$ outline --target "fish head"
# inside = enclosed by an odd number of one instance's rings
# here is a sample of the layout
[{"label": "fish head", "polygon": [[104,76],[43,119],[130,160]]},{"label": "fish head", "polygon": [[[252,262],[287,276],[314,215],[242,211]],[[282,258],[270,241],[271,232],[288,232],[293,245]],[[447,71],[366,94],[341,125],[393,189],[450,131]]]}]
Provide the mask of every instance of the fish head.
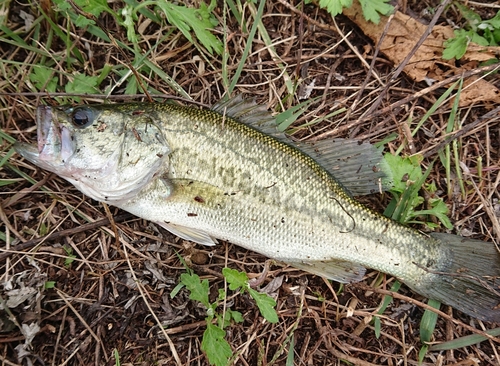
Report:
[{"label": "fish head", "polygon": [[156,177],[165,171],[170,150],[167,142],[159,126],[148,113],[144,113],[138,104],[126,104],[120,106],[98,105],[94,106],[62,107],[39,106],[36,112],[37,132],[37,144],[16,143],[15,148],[17,152],[37,166],[57,174],[70,182],[85,194],[96,200],[107,202],[117,206],[131,199]]}]

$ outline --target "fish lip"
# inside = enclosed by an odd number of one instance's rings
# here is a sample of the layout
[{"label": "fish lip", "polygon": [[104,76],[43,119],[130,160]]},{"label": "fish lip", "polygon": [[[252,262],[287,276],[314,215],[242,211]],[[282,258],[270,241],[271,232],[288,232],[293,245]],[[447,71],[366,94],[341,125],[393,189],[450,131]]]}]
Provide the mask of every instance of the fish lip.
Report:
[{"label": "fish lip", "polygon": [[16,142],[13,146],[14,150],[23,157],[31,162],[35,164],[39,159],[39,153],[37,147],[33,144],[18,142]]},{"label": "fish lip", "polygon": [[[48,145],[53,147],[60,143],[61,138],[61,134],[55,123],[53,116],[52,109],[50,106],[41,105],[37,107],[36,113],[37,135],[38,151],[42,159],[43,156],[48,157],[49,153],[50,154],[54,152],[54,150],[48,152]],[[54,139],[53,140],[51,144],[50,139]]]},{"label": "fish lip", "polygon": [[36,111],[37,137],[37,143],[33,144],[17,142],[13,148],[22,156],[31,162],[45,169],[52,171],[55,166],[61,167],[64,164],[61,160],[61,150],[65,147],[65,155],[70,156],[73,150],[67,146],[70,145],[71,137],[69,133],[64,134],[65,140],[69,140],[63,146],[62,131],[63,126],[60,125],[52,107],[42,105],[37,107]]}]

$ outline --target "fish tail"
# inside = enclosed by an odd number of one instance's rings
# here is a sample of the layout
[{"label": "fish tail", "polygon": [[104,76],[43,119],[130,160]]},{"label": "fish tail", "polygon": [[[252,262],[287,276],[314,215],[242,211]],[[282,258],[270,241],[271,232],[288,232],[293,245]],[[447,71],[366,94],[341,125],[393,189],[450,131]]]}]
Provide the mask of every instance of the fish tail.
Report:
[{"label": "fish tail", "polygon": [[469,315],[484,321],[500,322],[500,255],[495,245],[450,234],[434,233],[430,235],[441,242],[444,250],[449,254],[447,258],[447,268],[442,271],[429,271],[428,280],[418,284],[406,283],[418,293],[451,306]]}]

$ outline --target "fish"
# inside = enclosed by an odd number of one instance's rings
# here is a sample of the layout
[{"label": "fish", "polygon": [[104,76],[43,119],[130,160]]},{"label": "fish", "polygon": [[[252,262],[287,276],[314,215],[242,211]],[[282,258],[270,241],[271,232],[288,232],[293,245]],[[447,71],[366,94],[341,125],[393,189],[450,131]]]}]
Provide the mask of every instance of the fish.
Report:
[{"label": "fish", "polygon": [[494,244],[445,233],[425,233],[398,223],[359,203],[355,197],[387,190],[393,179],[380,151],[369,143],[346,139],[328,139],[311,143],[294,141],[278,130],[273,116],[262,106],[250,100],[237,97],[216,104],[211,110],[166,103],[134,103],[67,106],[39,106],[36,112],[37,144],[17,142],[14,147],[21,156],[41,168],[56,173],[92,199],[112,205],[155,223],[181,238],[205,245],[216,245],[219,240],[224,240],[311,273],[343,283],[351,283],[361,281],[368,267],[398,278],[419,295],[439,301],[480,320],[500,322],[500,256]]}]

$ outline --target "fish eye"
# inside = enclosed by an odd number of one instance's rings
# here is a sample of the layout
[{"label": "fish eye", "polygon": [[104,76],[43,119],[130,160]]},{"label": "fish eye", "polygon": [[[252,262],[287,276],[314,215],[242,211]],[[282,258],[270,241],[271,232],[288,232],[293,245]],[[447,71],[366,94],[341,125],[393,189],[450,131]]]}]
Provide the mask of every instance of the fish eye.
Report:
[{"label": "fish eye", "polygon": [[71,120],[74,126],[80,128],[84,128],[89,126],[93,121],[93,117],[92,112],[88,109],[84,108],[80,108],[73,111],[71,116]]}]

